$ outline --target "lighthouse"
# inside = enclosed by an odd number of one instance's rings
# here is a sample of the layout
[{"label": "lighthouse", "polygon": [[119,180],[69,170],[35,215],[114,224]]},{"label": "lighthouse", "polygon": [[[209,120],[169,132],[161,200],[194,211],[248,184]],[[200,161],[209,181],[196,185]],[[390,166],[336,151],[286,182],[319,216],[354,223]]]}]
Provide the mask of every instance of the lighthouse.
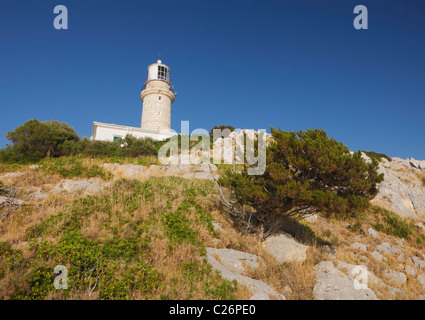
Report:
[{"label": "lighthouse", "polygon": [[145,85],[140,95],[143,105],[141,125],[141,129],[160,130],[170,131],[171,127],[171,106],[176,97],[171,80],[170,73],[170,69],[167,65],[163,64],[161,60],[158,60],[157,62],[148,66],[148,74],[145,80]]},{"label": "lighthouse", "polygon": [[171,130],[171,104],[175,101],[176,95],[171,80],[169,67],[160,60],[148,66],[148,73],[145,78],[144,85],[140,94],[141,99],[143,104],[141,122],[141,127],[134,127],[93,121],[93,126],[91,140],[112,141],[121,139],[128,135],[134,136],[137,138],[151,138],[155,140],[163,140],[171,137],[177,134],[175,131]]}]

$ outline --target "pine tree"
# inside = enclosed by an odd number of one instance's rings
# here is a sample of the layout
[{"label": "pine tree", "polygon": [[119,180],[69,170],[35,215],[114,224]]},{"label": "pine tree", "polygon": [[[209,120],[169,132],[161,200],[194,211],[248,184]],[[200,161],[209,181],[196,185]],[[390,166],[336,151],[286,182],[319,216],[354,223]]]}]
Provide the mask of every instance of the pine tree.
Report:
[{"label": "pine tree", "polygon": [[363,210],[369,206],[369,201],[378,193],[377,184],[383,180],[383,175],[377,173],[378,162],[374,159],[371,163],[367,163],[362,159],[360,151],[353,153],[343,144],[327,136],[326,131],[317,129],[295,132],[287,132],[271,128],[273,141],[267,148],[267,164],[265,173],[261,175],[247,175],[247,165],[241,174],[228,170],[219,181],[224,186],[229,188],[238,206],[233,213],[235,218],[246,226],[248,218],[250,227],[259,230],[261,235],[279,225],[278,221],[284,218],[298,219],[315,212],[342,217],[348,216]]}]

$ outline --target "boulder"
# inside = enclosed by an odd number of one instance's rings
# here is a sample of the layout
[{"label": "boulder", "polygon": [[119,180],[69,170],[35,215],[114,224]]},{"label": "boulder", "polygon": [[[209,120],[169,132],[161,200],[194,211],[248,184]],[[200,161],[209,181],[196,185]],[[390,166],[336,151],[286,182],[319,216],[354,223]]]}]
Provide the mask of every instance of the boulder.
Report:
[{"label": "boulder", "polygon": [[316,214],[309,214],[305,216],[304,215],[303,219],[309,222],[313,222],[312,223],[317,221],[318,219],[318,215]]},{"label": "boulder", "polygon": [[355,277],[352,275],[347,276],[344,273],[337,269],[331,261],[323,261],[315,266],[316,282],[313,291],[314,298],[318,300],[377,300],[376,294],[369,288],[360,288],[355,286]]},{"label": "boulder", "polygon": [[0,197],[0,206],[4,205],[7,206],[20,206],[24,204],[24,201],[20,199],[16,198],[12,198],[1,196]]},{"label": "boulder", "polygon": [[302,262],[307,258],[307,253],[308,247],[302,244],[295,240],[292,236],[284,232],[280,232],[275,234],[268,237],[262,244],[263,248],[269,253],[275,257],[278,262],[284,263],[293,261]]},{"label": "boulder", "polygon": [[216,258],[222,265],[228,269],[233,272],[240,273],[240,274],[245,272],[247,266],[255,270],[258,266],[258,257],[255,255],[231,249],[221,249],[207,248],[207,253],[211,255]]},{"label": "boulder", "polygon": [[210,167],[212,172],[214,172],[218,170],[217,166],[213,164],[203,163],[204,164],[200,164],[194,167],[193,170],[196,172],[201,172],[210,173]]},{"label": "boulder", "polygon": [[425,216],[425,188],[421,182],[421,178],[423,171],[418,168],[423,168],[423,164],[420,161],[406,160],[395,158],[390,162],[380,162],[378,172],[384,174],[384,181],[378,185],[379,193],[371,202],[382,206],[399,214],[404,217],[408,217],[417,219],[422,216]]},{"label": "boulder", "polygon": [[182,178],[189,179],[193,179],[195,174],[194,172],[187,172],[183,174]]},{"label": "boulder", "polygon": [[191,171],[192,166],[189,164],[172,164],[168,165],[165,165],[161,170],[161,172],[163,172],[169,175],[182,175],[188,172],[192,172]]},{"label": "boulder", "polygon": [[52,191],[55,193],[59,193],[63,192],[68,193],[72,193],[78,191],[83,191],[85,195],[86,194],[95,194],[101,191],[102,189],[99,183],[93,179],[89,180],[78,181],[70,180],[63,180],[55,186],[55,187]]},{"label": "boulder", "polygon": [[223,233],[224,232],[226,231],[222,228],[220,223],[216,221],[212,221],[212,226],[213,224],[214,231]]},{"label": "boulder", "polygon": [[215,258],[212,254],[208,253],[213,248],[207,248],[207,262],[211,265],[213,269],[219,271],[222,277],[230,281],[236,280],[240,284],[245,286],[252,290],[253,294],[250,298],[252,300],[267,300],[271,299],[286,300],[285,296],[277,292],[270,287],[265,283],[261,281],[250,278],[246,276],[240,275],[239,273],[232,271],[227,268]]},{"label": "boulder", "polygon": [[148,173],[149,168],[145,166],[140,165],[128,164],[121,165],[118,163],[111,164],[107,163],[104,163],[103,166],[106,169],[110,171],[115,175],[120,175],[124,178],[128,179],[132,179],[142,177],[146,177]]},{"label": "boulder", "polygon": [[195,172],[194,177],[196,179],[204,179],[213,180],[213,176],[209,173],[203,172]]},{"label": "boulder", "polygon": [[367,248],[365,244],[357,242],[354,243],[353,244],[352,242],[351,247],[355,249],[360,249],[362,251],[367,252]]},{"label": "boulder", "polygon": [[374,257],[373,258],[379,261],[382,261],[384,258],[379,252],[375,250],[376,251],[374,251],[370,254]]},{"label": "boulder", "polygon": [[116,168],[120,166],[120,164],[118,163],[111,164],[109,163],[104,163],[103,166],[104,168],[112,171],[116,169]]},{"label": "boulder", "polygon": [[404,273],[396,271],[390,270],[385,275],[387,278],[393,281],[398,284],[402,285],[406,283],[407,279],[406,275]]},{"label": "boulder", "polygon": [[388,253],[397,254],[397,253],[401,253],[401,250],[397,248],[392,246],[388,243],[387,242],[383,242],[382,244],[376,246],[376,250]]},{"label": "boulder", "polygon": [[120,173],[121,173],[123,177],[129,179],[138,177],[146,175],[145,174],[145,172],[147,168],[146,166],[137,165],[129,164],[125,164],[127,165],[122,165],[117,168]]},{"label": "boulder", "polygon": [[420,258],[416,256],[412,256],[412,257],[407,259],[407,260],[412,262],[417,269],[420,269],[425,268],[425,260],[421,260]]},{"label": "boulder", "polygon": [[417,278],[418,282],[420,283],[423,288],[425,288],[425,275],[423,274],[419,274]]},{"label": "boulder", "polygon": [[161,166],[157,165],[152,165],[149,167],[149,171],[152,172],[161,170]]},{"label": "boulder", "polygon": [[47,198],[48,196],[48,194],[44,193],[41,191],[41,187],[33,187],[29,189],[28,192],[30,194],[30,198],[32,199],[39,200],[43,200]]},{"label": "boulder", "polygon": [[414,277],[416,277],[416,273],[414,269],[414,268],[409,265],[404,268],[407,273]]},{"label": "boulder", "polygon": [[373,162],[372,161],[369,156],[368,156],[363,152],[361,152],[361,156],[364,161],[369,164],[369,163]]},{"label": "boulder", "polygon": [[378,234],[377,231],[376,231],[372,228],[368,228],[368,234],[372,236],[374,238],[378,238]]},{"label": "boulder", "polygon": [[3,178],[15,178],[21,176],[25,174],[24,172],[11,172],[4,174],[0,177]]}]

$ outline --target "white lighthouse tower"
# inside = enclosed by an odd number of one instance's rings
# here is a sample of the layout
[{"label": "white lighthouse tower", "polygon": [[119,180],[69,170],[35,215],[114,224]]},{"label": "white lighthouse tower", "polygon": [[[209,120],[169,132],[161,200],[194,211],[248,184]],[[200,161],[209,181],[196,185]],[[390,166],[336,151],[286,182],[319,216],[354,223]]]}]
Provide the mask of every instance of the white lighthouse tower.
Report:
[{"label": "white lighthouse tower", "polygon": [[175,99],[176,93],[174,92],[170,76],[170,69],[167,65],[163,64],[161,60],[158,60],[157,62],[148,66],[148,75],[145,80],[145,86],[140,95],[143,105],[141,125],[141,129],[160,130],[171,130],[171,105]]},{"label": "white lighthouse tower", "polygon": [[140,97],[143,103],[141,127],[134,127],[98,122],[93,122],[93,126],[91,140],[97,140],[114,141],[123,138],[127,135],[132,135],[138,138],[151,138],[155,140],[164,140],[178,134],[171,130],[171,105],[175,99],[176,95],[174,91],[170,76],[170,68],[159,60],[157,62],[148,66],[148,74],[145,79],[144,86],[141,92]]}]

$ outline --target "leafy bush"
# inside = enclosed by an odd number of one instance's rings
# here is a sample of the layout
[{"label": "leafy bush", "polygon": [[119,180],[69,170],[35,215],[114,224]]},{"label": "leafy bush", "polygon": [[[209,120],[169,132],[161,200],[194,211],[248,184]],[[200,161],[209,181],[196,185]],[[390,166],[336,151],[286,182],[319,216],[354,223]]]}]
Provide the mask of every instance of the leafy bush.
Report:
[{"label": "leafy bush", "polygon": [[219,126],[214,126],[210,131],[211,143],[214,143],[217,138],[220,138],[218,137],[214,137],[214,130],[217,129],[222,131],[222,137],[225,138],[232,132],[235,131],[235,128],[231,126],[221,125]]},{"label": "leafy bush", "polygon": [[383,174],[379,175],[376,170],[379,165],[375,160],[368,165],[362,158],[360,150],[351,155],[349,149],[341,143],[332,138],[328,138],[324,130],[311,130],[295,132],[285,132],[271,128],[274,141],[267,148],[267,167],[264,175],[248,175],[246,166],[241,173],[236,173],[228,169],[219,181],[224,186],[229,188],[237,204],[232,213],[234,219],[252,231],[259,232],[261,237],[274,228],[278,228],[278,222],[283,217],[297,219],[314,212],[320,211],[326,214],[341,217],[349,216],[368,207],[370,199],[377,195],[377,183],[383,180]]},{"label": "leafy bush", "polygon": [[159,148],[166,142],[162,141],[155,141],[150,138],[136,138],[130,135],[116,141],[93,141],[86,138],[80,139],[75,130],[65,123],[61,123],[57,121],[50,121],[42,122],[35,119],[26,122],[21,126],[16,128],[13,132],[9,132],[6,136],[8,140],[12,141],[13,145],[7,145],[5,149],[0,149],[0,163],[27,163],[38,162],[42,159],[48,157],[54,158],[64,156],[83,155],[93,157],[116,157],[120,158],[127,157],[135,158],[141,156],[157,156]]},{"label": "leafy bush", "polygon": [[375,206],[373,206],[371,211],[375,213],[375,219],[376,221],[373,227],[378,231],[401,238],[408,239],[413,235],[417,227],[412,223],[408,222],[397,214],[391,211]]},{"label": "leafy bush", "polygon": [[5,242],[0,242],[0,279],[2,279],[5,275],[5,271],[8,270],[12,270],[12,271],[18,268],[22,265],[24,259],[21,251],[19,250],[12,249],[9,243]]},{"label": "leafy bush", "polygon": [[170,212],[164,216],[164,224],[168,236],[171,241],[177,243],[184,243],[182,242],[190,243],[195,245],[199,243],[198,236],[196,232],[191,228],[187,219],[182,214],[182,209],[181,207],[175,212]]},{"label": "leafy bush", "polygon": [[57,121],[51,121],[41,122],[36,119],[33,119],[25,122],[22,126],[18,127],[12,132],[7,133],[6,138],[12,142],[14,146],[7,145],[6,149],[2,151],[0,159],[5,162],[14,160],[18,162],[32,162],[37,161],[47,156],[57,157],[65,154],[63,147],[63,144],[67,141],[72,141],[77,142],[79,138],[75,130],[65,123],[60,123]]},{"label": "leafy bush", "polygon": [[381,153],[377,153],[372,151],[361,151],[366,154],[369,158],[374,159],[379,162],[380,162],[382,158],[384,158],[388,160],[388,161],[392,161],[392,159],[386,155]]},{"label": "leafy bush", "polygon": [[214,129],[222,130],[222,131],[226,129],[227,129],[231,132],[235,131],[235,128],[232,126],[221,125],[219,126],[214,126],[210,131],[210,136],[213,137],[214,133]]},{"label": "leafy bush", "polygon": [[155,141],[150,138],[136,138],[128,134],[125,138],[114,141],[93,141],[86,138],[81,140],[77,143],[70,143],[68,149],[68,154],[75,154],[73,155],[83,154],[94,157],[136,157],[144,155],[151,155],[156,156],[158,151]]}]

